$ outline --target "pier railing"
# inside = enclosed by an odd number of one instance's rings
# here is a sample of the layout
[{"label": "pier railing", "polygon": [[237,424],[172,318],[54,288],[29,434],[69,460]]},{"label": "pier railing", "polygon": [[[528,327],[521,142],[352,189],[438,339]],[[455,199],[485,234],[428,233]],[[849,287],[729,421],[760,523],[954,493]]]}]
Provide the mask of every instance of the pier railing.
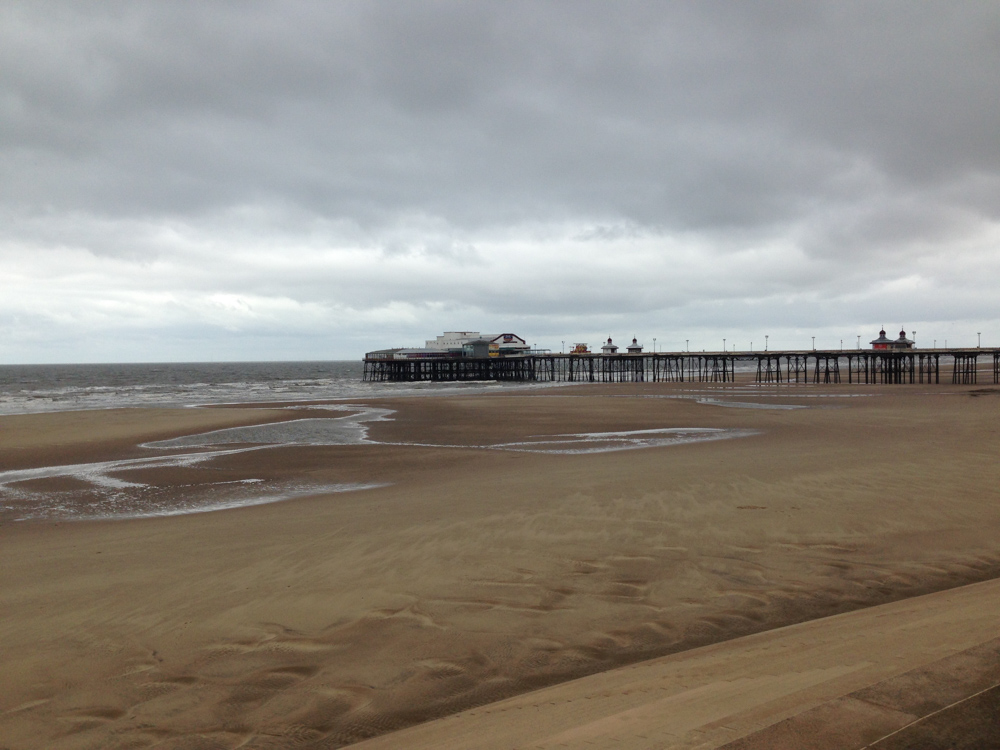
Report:
[{"label": "pier railing", "polygon": [[975,384],[979,381],[981,365],[992,359],[992,370],[985,370],[984,377],[991,375],[993,384],[1000,383],[1000,349],[937,349],[895,351],[873,350],[826,350],[745,352],[664,352],[620,355],[539,353],[520,356],[480,358],[435,357],[416,359],[365,358],[364,379],[372,382],[467,381],[612,382],[736,382],[736,377],[756,383],[941,384]]}]

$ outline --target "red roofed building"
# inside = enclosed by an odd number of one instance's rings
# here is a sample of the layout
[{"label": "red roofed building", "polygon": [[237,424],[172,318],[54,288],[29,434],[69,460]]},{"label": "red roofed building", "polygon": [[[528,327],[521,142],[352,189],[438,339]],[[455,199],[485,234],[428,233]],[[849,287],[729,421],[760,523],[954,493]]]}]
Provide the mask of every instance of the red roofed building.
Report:
[{"label": "red roofed building", "polygon": [[905,330],[901,330],[898,339],[894,340],[889,339],[886,335],[886,332],[883,328],[879,333],[879,338],[875,339],[870,342],[873,350],[903,350],[912,349],[914,345],[914,341],[906,338],[906,334]]},{"label": "red roofed building", "polygon": [[883,328],[879,333],[879,337],[876,339],[871,341],[872,349],[877,350],[886,350],[890,348],[892,341],[886,337],[886,332]]}]

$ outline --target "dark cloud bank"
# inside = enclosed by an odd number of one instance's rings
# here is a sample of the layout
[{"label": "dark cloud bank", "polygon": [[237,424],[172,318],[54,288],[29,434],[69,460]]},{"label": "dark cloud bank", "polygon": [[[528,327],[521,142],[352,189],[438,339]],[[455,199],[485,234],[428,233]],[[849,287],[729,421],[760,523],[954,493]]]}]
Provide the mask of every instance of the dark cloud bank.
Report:
[{"label": "dark cloud bank", "polygon": [[637,334],[666,348],[758,339],[790,346],[867,337],[879,323],[922,329],[919,339],[1000,340],[994,291],[1000,278],[1000,6],[990,3],[463,3],[36,3],[6,3],[0,10],[0,258],[5,293],[0,304],[0,361],[324,358],[357,356],[367,348],[420,341],[444,328],[516,329],[540,345]]}]

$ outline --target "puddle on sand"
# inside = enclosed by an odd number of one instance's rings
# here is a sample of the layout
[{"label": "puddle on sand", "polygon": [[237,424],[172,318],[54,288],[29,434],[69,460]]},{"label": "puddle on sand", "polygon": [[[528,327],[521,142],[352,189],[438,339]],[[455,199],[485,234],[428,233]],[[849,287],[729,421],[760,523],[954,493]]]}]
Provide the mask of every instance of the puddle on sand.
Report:
[{"label": "puddle on sand", "polygon": [[566,455],[598,453],[668,446],[746,437],[757,434],[756,430],[711,428],[661,428],[630,431],[585,433],[545,436],[538,436],[529,440],[488,446],[484,447],[504,450]]},{"label": "puddle on sand", "polygon": [[[258,444],[262,446],[315,445],[354,445],[359,444],[446,448],[469,448],[565,454],[610,452],[743,437],[755,434],[754,430],[707,428],[662,428],[628,431],[547,435],[534,436],[526,440],[508,443],[477,445],[457,445],[417,442],[382,442],[368,439],[366,422],[391,421],[392,410],[357,406],[337,406],[338,410],[364,410],[360,413],[338,418],[311,418],[254,426],[230,428],[147,444],[150,448],[186,448],[241,444]],[[762,408],[804,408],[795,406],[773,405],[758,405]]]},{"label": "puddle on sand", "polygon": [[392,410],[345,404],[330,406],[328,410],[350,412],[341,417],[303,419],[265,425],[226,429],[146,444],[146,448],[169,449],[223,446],[241,446],[162,456],[0,472],[0,521],[121,519],[205,512],[281,501],[309,495],[355,491],[384,486],[378,483],[315,483],[270,481],[258,478],[159,486],[126,478],[128,472],[147,469],[194,468],[215,458],[282,445],[350,445],[368,442],[365,422],[386,420]]},{"label": "puddle on sand", "polygon": [[337,405],[326,408],[332,411],[359,412],[340,417],[300,419],[261,425],[230,428],[144,444],[143,447],[161,449],[203,447],[219,445],[252,444],[265,445],[351,445],[369,443],[367,422],[391,421],[390,415],[395,412],[389,409],[348,405]]},{"label": "puddle on sand", "polygon": [[454,446],[420,443],[382,443],[369,439],[367,422],[390,421],[393,410],[360,405],[340,404],[323,408],[348,413],[340,417],[298,419],[285,422],[224,429],[144,444],[145,448],[162,450],[204,448],[202,451],[134,459],[0,472],[0,520],[76,520],[149,517],[204,512],[275,502],[310,495],[355,491],[385,486],[377,483],[329,484],[272,481],[256,478],[162,486],[137,481],[128,472],[145,469],[194,468],[217,457],[280,446],[303,445],[407,445],[445,448],[452,447],[572,455],[651,448],[745,437],[757,434],[753,429],[667,428],[627,431],[541,435],[517,442],[472,446]]},{"label": "puddle on sand", "polygon": [[385,486],[377,483],[330,483],[278,482],[255,478],[158,486],[122,478],[121,473],[146,469],[188,468],[221,456],[262,449],[267,446],[137,459],[48,467],[0,472],[0,521],[121,519],[196,513],[275,502],[310,495],[346,492]]},{"label": "puddle on sand", "polygon": [[[766,392],[753,388],[734,387],[722,389],[696,389],[664,394],[656,394],[644,393],[635,395],[621,394],[606,396],[612,398],[636,398],[708,401],[717,401],[721,404],[723,398],[738,397],[752,397],[756,399],[792,399],[799,400],[803,399],[820,400],[862,398],[873,398],[881,394],[867,393],[812,393],[788,390],[783,390],[779,392]],[[817,408],[803,405],[788,405],[798,408]],[[584,396],[569,396],[577,398],[584,398]]]},{"label": "puddle on sand", "polygon": [[733,401],[725,401],[713,398],[698,398],[696,403],[715,406],[734,408],[774,410],[792,410],[814,408],[806,405],[801,405],[770,403],[739,402]]},{"label": "puddle on sand", "polygon": [[283,501],[305,496],[356,491],[386,486],[382,484],[343,483],[338,484],[266,483],[258,478],[231,482],[219,482],[167,488],[144,485],[112,490],[96,486],[88,490],[36,492],[26,492],[6,487],[0,500],[0,521],[77,520],[99,520],[128,519],[201,513]]}]

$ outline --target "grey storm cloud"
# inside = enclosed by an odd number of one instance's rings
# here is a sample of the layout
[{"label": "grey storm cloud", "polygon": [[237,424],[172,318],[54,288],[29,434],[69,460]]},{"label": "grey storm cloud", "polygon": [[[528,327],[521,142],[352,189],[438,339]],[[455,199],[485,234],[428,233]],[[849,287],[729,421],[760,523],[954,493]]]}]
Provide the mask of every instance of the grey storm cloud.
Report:
[{"label": "grey storm cloud", "polygon": [[[1000,190],[1000,6],[990,3],[337,2],[34,2],[0,6],[0,260],[17,299],[0,305],[0,329],[12,342],[45,340],[43,320],[65,320],[47,287],[74,301],[81,331],[94,333],[113,316],[94,312],[124,304],[133,320],[205,330],[205,341],[235,327],[329,331],[346,357],[389,324],[420,341],[439,328],[510,320],[544,336],[593,334],[610,324],[752,329],[754,319],[776,325],[792,299],[810,307],[811,325],[835,327],[838,316],[870,325],[884,299],[931,324],[997,318],[986,291],[994,281]],[[35,357],[27,344],[0,357]],[[966,290],[960,305],[945,302],[955,289]]]}]

